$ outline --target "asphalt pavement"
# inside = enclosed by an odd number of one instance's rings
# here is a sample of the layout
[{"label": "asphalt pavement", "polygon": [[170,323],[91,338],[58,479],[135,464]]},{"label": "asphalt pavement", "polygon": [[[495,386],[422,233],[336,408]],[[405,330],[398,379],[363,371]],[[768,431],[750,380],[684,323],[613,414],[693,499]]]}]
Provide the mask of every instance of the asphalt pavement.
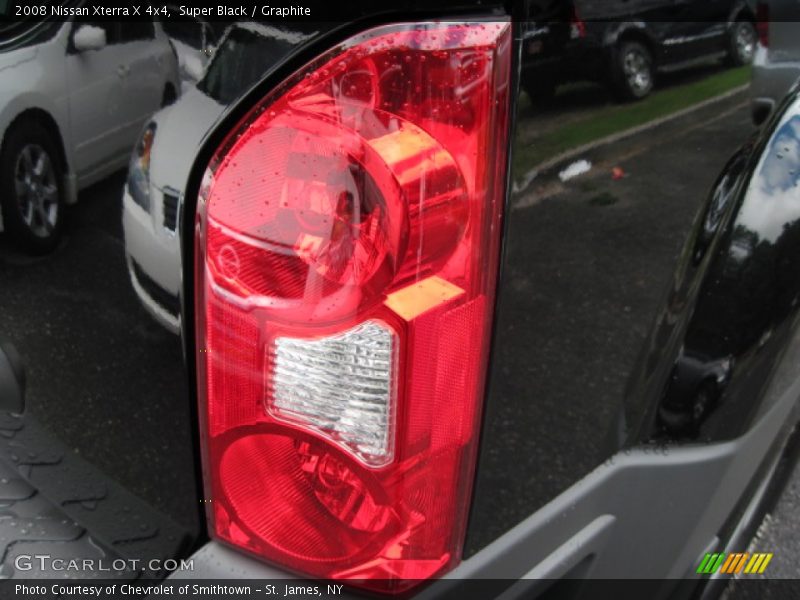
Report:
[{"label": "asphalt pavement", "polygon": [[126,268],[121,218],[121,203],[124,175],[119,173],[82,192],[78,204],[68,208],[64,241],[53,254],[35,258],[18,253],[4,238],[0,242],[0,335],[14,344],[27,365],[27,411],[56,436],[114,480],[187,527],[196,528],[198,499],[195,490],[188,391],[179,338],[165,331],[145,313],[133,291]]}]

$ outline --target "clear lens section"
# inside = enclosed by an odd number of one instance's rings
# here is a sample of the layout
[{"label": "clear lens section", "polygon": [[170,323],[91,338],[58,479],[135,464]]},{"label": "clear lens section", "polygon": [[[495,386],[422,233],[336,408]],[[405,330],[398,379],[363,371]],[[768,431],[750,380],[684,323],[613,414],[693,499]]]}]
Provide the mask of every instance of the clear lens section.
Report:
[{"label": "clear lens section", "polygon": [[371,320],[342,333],[314,340],[285,337],[276,337],[268,360],[272,362],[271,377],[267,386],[267,410],[279,418],[312,427],[345,447],[370,467],[388,464],[392,460],[395,354],[395,334],[385,323]]}]

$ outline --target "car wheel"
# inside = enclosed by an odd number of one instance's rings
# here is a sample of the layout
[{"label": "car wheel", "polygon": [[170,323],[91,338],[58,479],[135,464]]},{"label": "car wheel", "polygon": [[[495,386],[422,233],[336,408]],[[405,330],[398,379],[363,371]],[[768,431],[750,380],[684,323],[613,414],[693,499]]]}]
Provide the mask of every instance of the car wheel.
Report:
[{"label": "car wheel", "polygon": [[755,28],[752,23],[745,21],[739,21],[734,24],[731,30],[729,43],[728,62],[733,66],[740,66],[752,64],[755,54],[757,42],[757,36]]},{"label": "car wheel", "polygon": [[626,41],[619,46],[615,54],[612,72],[614,89],[618,97],[623,100],[637,100],[645,97],[651,92],[654,82],[653,56],[649,49],[641,43],[634,41]]},{"label": "car wheel", "polygon": [[35,121],[23,121],[13,126],[7,135],[0,157],[0,192],[4,221],[7,232],[24,250],[36,254],[51,252],[59,242],[62,228],[64,203],[63,172],[59,160],[57,147],[48,131]]}]

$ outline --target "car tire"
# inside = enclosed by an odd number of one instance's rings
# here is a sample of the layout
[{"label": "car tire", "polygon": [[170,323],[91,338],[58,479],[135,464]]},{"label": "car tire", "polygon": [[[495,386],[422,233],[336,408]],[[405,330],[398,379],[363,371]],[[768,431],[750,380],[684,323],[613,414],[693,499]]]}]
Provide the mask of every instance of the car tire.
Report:
[{"label": "car tire", "polygon": [[727,59],[728,64],[735,67],[752,64],[754,58],[757,45],[757,33],[753,24],[748,21],[738,21],[733,24],[730,31],[728,44],[729,44]]},{"label": "car tire", "polygon": [[612,83],[616,96],[622,101],[638,100],[644,98],[651,92],[654,82],[654,64],[652,52],[643,44],[637,41],[622,41],[614,53],[612,68]]},{"label": "car tire", "polygon": [[24,120],[12,126],[6,136],[0,156],[0,192],[5,228],[8,234],[20,248],[32,254],[45,254],[55,249],[59,243],[63,227],[64,214],[64,175],[57,146],[51,135],[45,127],[33,120]]}]

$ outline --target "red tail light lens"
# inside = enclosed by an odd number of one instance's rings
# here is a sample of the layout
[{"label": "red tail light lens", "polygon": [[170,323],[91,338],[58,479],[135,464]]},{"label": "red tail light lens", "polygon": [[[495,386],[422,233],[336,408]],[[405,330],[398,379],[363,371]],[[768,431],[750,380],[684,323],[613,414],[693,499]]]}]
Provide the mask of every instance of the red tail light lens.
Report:
[{"label": "red tail light lens", "polygon": [[586,37],[586,24],[580,17],[577,9],[574,5],[571,10],[570,23],[570,37],[573,39],[580,39]]},{"label": "red tail light lens", "polygon": [[768,48],[769,46],[769,5],[764,2],[758,2],[756,9],[756,27],[760,43],[763,47]]},{"label": "red tail light lens", "polygon": [[460,558],[473,473],[494,290],[504,188],[511,43],[509,23],[387,25],[352,38],[300,70],[254,108],[218,150],[206,174],[198,204],[196,251],[198,367],[210,528],[216,538],[299,573],[324,578],[366,580],[371,588],[402,589],[454,566]]}]

